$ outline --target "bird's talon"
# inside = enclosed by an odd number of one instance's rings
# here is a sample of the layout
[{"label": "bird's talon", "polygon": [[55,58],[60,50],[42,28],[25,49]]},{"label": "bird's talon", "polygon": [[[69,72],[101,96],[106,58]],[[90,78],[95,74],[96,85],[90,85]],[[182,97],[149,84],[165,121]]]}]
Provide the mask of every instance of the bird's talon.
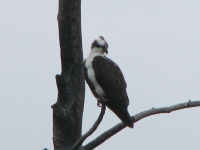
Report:
[{"label": "bird's talon", "polygon": [[97,105],[98,107],[102,107],[102,106],[105,102],[105,100],[100,98],[97,98]]},{"label": "bird's talon", "polygon": [[102,107],[102,103],[98,101],[97,104],[98,107]]}]

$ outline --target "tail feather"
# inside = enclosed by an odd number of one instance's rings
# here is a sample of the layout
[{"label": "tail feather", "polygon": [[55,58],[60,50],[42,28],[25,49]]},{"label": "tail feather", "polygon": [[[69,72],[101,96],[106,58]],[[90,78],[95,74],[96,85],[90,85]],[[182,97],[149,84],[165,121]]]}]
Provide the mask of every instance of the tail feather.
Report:
[{"label": "tail feather", "polygon": [[117,116],[121,119],[123,123],[127,125],[128,127],[133,128],[134,125],[130,115],[128,111],[126,110],[119,113],[121,114],[117,115]]},{"label": "tail feather", "polygon": [[120,119],[124,124],[131,128],[135,127],[134,126],[132,119],[127,109],[126,108],[116,107],[112,107],[108,106]]}]

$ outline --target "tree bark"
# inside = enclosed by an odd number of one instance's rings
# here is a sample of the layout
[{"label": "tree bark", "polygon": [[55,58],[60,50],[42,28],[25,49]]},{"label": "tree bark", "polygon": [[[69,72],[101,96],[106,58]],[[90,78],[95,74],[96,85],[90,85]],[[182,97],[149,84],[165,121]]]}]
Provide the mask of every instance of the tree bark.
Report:
[{"label": "tree bark", "polygon": [[54,150],[69,150],[80,137],[82,129],[82,117],[84,105],[85,84],[84,80],[83,65],[82,38],[81,33],[81,0],[59,0],[58,20],[59,36],[60,44],[61,66],[61,75],[56,75],[56,80],[58,91],[58,95],[57,102],[52,106],[53,112],[53,136]]}]

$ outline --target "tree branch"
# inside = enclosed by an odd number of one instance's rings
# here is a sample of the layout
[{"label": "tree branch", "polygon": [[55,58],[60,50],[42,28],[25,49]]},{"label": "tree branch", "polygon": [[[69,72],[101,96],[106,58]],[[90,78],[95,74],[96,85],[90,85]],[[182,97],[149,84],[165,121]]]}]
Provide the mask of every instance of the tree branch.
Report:
[{"label": "tree branch", "polygon": [[[200,101],[193,101],[189,100],[188,102],[178,104],[166,107],[156,108],[152,108],[148,110],[141,112],[133,116],[132,115],[132,119],[134,123],[146,117],[157,114],[164,113],[168,113],[179,110],[192,107],[196,107],[200,106]],[[83,146],[82,150],[91,150],[93,149],[104,142],[106,140],[118,132],[126,127],[122,122],[118,124],[105,132],[89,143],[84,146]]]},{"label": "tree branch", "polygon": [[106,105],[104,104],[102,104],[101,111],[98,118],[94,124],[90,129],[90,130],[80,137],[78,141],[73,145],[75,146],[72,146],[71,150],[75,150],[83,143],[85,139],[93,133],[97,128],[101,122],[105,113],[106,107]]}]

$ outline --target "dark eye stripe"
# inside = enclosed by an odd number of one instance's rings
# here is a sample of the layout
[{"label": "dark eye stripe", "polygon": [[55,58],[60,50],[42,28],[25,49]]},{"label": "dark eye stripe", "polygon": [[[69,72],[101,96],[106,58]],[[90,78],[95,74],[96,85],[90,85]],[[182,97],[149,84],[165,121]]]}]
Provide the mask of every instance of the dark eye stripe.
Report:
[{"label": "dark eye stripe", "polygon": [[102,47],[103,48],[108,48],[108,45],[104,38],[101,36],[100,37],[101,39],[105,41],[105,45],[103,46],[98,44],[97,40],[94,40],[91,46],[91,48],[97,47],[98,48]]},{"label": "dark eye stripe", "polygon": [[98,44],[97,40],[94,40],[94,41],[91,46],[91,48],[97,47],[100,48],[100,47],[104,48],[106,46],[102,46]]}]

